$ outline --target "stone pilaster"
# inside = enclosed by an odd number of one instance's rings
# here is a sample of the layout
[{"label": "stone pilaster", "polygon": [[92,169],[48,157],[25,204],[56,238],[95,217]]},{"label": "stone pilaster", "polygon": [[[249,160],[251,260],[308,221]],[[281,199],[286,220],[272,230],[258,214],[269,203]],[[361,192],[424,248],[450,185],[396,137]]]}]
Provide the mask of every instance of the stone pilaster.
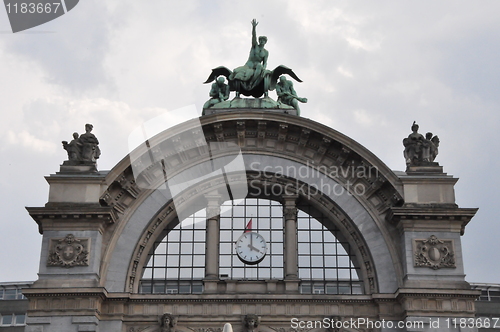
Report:
[{"label": "stone pilaster", "polygon": [[285,225],[284,226],[284,260],[285,272],[286,292],[298,292],[298,265],[297,234],[297,210],[296,203],[298,196],[296,195],[287,195],[283,197],[284,201],[283,212]]},{"label": "stone pilaster", "polygon": [[204,279],[205,292],[217,292],[217,283],[219,279],[219,275],[220,227],[220,205],[221,195],[211,195],[207,196],[208,204],[207,210],[206,239],[205,268],[205,281]]}]

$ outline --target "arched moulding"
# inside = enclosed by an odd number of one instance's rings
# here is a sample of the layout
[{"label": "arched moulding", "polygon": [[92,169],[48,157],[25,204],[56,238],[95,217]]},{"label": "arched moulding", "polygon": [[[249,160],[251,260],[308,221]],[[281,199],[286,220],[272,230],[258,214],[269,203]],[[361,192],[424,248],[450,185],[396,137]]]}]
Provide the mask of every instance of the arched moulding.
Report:
[{"label": "arched moulding", "polygon": [[[141,265],[148,250],[147,242],[159,235],[163,227],[181,214],[185,216],[207,203],[205,196],[217,189],[218,193],[244,188],[248,195],[253,184],[262,188],[275,185],[293,187],[303,198],[312,202],[318,209],[325,210],[349,235],[349,241],[356,245],[360,257],[373,257],[362,262],[369,292],[394,292],[403,273],[394,238],[397,233],[394,226],[388,223],[385,218],[390,208],[402,204],[402,186],[398,177],[378,158],[358,143],[333,129],[307,119],[258,111],[243,111],[214,114],[191,120],[158,134],[121,161],[107,176],[108,188],[101,197],[101,203],[113,207],[119,216],[104,253],[102,282],[113,291],[136,291]],[[174,179],[179,183],[195,174],[202,174],[173,195],[168,183]],[[241,156],[245,169],[236,171],[225,167]],[[223,170],[217,177],[207,171]],[[233,198],[230,193],[222,199]],[[388,275],[376,278],[379,273]],[[197,125],[201,122],[202,133]],[[281,197],[270,198],[281,201]]]}]

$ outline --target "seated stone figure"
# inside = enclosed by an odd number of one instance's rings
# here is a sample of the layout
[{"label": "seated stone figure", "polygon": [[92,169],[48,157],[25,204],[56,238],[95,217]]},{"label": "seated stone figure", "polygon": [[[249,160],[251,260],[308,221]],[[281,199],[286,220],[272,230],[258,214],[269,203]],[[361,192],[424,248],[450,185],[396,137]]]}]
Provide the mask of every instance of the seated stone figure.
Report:
[{"label": "seated stone figure", "polygon": [[78,133],[74,133],[73,136],[74,139],[69,143],[66,141],[62,141],[63,147],[68,153],[68,161],[64,161],[64,165],[68,165],[95,164],[96,160],[100,157],[101,152],[99,148],[99,142],[95,135],[91,133],[93,126],[92,124],[86,124],[85,127],[86,132],[78,137]]},{"label": "seated stone figure", "polygon": [[79,142],[78,143],[79,134],[76,132],[72,134],[74,139],[69,143],[66,141],[62,141],[63,147],[67,152],[68,154],[68,160],[71,161],[77,161],[81,159],[80,152],[81,148]]},{"label": "seated stone figure", "polygon": [[411,126],[412,132],[407,138],[403,139],[403,144],[405,148],[403,152],[407,166],[426,166],[437,165],[434,161],[438,153],[439,138],[431,133],[427,133],[425,138],[422,134],[418,133],[419,127],[414,120],[412,127]]}]

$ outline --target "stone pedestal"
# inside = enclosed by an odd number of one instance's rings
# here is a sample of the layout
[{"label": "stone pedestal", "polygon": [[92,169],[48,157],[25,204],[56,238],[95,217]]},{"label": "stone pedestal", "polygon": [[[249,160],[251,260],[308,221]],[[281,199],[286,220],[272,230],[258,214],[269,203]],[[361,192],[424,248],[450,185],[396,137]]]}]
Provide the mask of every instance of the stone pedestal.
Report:
[{"label": "stone pedestal", "polygon": [[[459,208],[455,202],[454,184],[459,180],[444,173],[436,166],[415,166],[399,176],[402,182],[405,202],[402,207],[392,207],[387,218],[396,225],[400,235],[404,274],[403,285],[398,291],[397,299],[401,304],[407,321],[417,321],[424,316],[427,321],[441,317],[474,317],[474,301],[479,292],[470,290],[470,286],[465,280],[461,243],[461,237],[467,224],[476,213],[478,209]],[[446,328],[440,330],[451,330]]]},{"label": "stone pedestal", "polygon": [[[30,302],[28,325],[25,331],[98,331],[98,313],[104,290],[100,286],[100,272],[103,247],[103,236],[105,229],[114,223],[117,218],[116,212],[110,207],[100,206],[99,199],[105,187],[105,173],[76,171],[75,166],[67,166],[72,168],[74,172],[62,172],[46,177],[50,185],[48,202],[45,207],[27,207],[28,212],[37,223],[41,234],[43,234],[39,273],[39,278],[25,294]],[[47,315],[43,312],[55,312],[60,308],[67,308],[65,317]],[[75,298],[75,291],[80,294]],[[40,312],[37,308],[44,308]]]},{"label": "stone pedestal", "polygon": [[236,98],[229,100],[216,104],[209,108],[203,110],[203,115],[207,115],[220,113],[227,112],[235,112],[243,110],[257,109],[281,113],[294,115],[298,115],[296,110],[291,106],[275,101],[268,97],[263,98]]}]

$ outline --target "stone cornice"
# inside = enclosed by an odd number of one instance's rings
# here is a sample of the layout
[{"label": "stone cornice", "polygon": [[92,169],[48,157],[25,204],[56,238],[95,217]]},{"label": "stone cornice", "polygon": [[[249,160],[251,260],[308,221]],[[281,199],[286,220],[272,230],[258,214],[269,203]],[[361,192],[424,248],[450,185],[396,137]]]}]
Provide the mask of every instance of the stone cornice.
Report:
[{"label": "stone cornice", "polygon": [[65,230],[80,229],[78,230],[99,228],[100,229],[106,225],[115,223],[117,219],[116,211],[109,207],[97,206],[93,204],[55,204],[51,206],[41,207],[26,207],[27,210],[32,218],[36,221],[39,226],[39,233],[43,235],[43,231],[53,227],[60,229],[60,224],[63,223]]},{"label": "stone cornice", "polygon": [[395,293],[395,297],[399,299],[404,297],[419,298],[464,298],[475,299],[479,297],[481,293],[481,290],[463,289],[437,289],[435,288],[431,289],[409,288],[402,288]]},{"label": "stone cornice", "polygon": [[466,226],[476,213],[479,208],[459,208],[455,206],[437,205],[416,205],[414,206],[392,207],[387,215],[387,219],[392,222],[397,223],[399,227],[408,228],[410,227],[418,231],[459,231],[462,236]]},{"label": "stone cornice", "polygon": [[38,288],[34,286],[28,289],[23,289],[23,293],[26,297],[30,298],[41,297],[101,297],[102,299],[107,298],[109,294],[106,289],[101,287],[83,288]]}]

